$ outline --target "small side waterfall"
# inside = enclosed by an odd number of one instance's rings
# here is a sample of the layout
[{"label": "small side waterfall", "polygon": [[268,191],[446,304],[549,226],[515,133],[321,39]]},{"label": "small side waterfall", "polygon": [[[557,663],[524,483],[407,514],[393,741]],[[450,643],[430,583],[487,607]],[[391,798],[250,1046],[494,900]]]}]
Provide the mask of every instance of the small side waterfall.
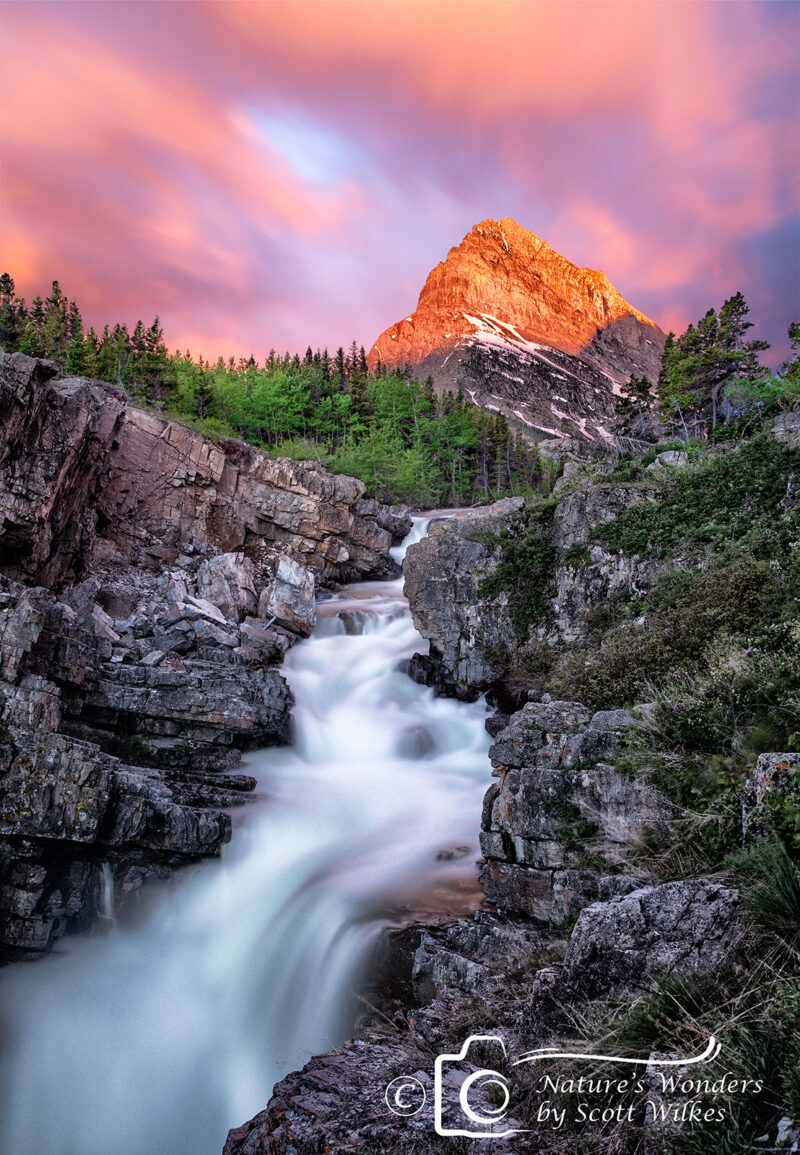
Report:
[{"label": "small side waterfall", "polygon": [[104,862],[102,865],[102,883],[99,912],[100,917],[108,921],[114,921],[115,916],[114,901],[114,880],[113,869],[110,863]]},{"label": "small side waterfall", "polygon": [[[353,995],[369,946],[388,912],[474,880],[481,798],[490,780],[483,706],[439,699],[404,676],[401,664],[421,645],[402,595],[402,581],[353,585],[320,605],[320,622],[313,636],[290,651],[283,669],[296,697],[294,745],[251,754],[246,769],[258,778],[261,801],[235,813],[236,830],[222,862],[193,867],[148,890],[134,920],[121,912],[106,935],[63,939],[57,954],[34,965],[13,966],[0,974],[1,1076],[0,1151],[11,1155],[219,1155],[228,1130],[264,1108],[274,1082],[316,1053],[340,1044],[353,1029]],[[111,870],[104,872],[103,914],[114,917]],[[427,522],[418,519],[406,544],[423,536]]]}]

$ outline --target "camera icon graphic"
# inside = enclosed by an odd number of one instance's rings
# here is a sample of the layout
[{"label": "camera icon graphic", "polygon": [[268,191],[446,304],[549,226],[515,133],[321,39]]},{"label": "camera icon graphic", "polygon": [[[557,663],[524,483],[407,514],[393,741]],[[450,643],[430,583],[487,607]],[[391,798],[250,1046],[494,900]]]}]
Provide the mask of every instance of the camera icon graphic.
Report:
[{"label": "camera icon graphic", "polygon": [[[518,1133],[519,1128],[505,1125],[511,1095],[507,1078],[495,1068],[479,1067],[460,1078],[465,1073],[459,1065],[468,1060],[472,1048],[485,1053],[486,1048],[497,1048],[498,1059],[503,1062],[507,1057],[506,1045],[500,1037],[491,1035],[472,1035],[466,1040],[459,1053],[439,1055],[434,1063],[434,1124],[436,1133],[442,1137],[501,1138]],[[458,1113],[454,1111],[454,1103],[445,1100],[446,1089],[457,1088]],[[451,1121],[451,1115],[461,1115]]]}]

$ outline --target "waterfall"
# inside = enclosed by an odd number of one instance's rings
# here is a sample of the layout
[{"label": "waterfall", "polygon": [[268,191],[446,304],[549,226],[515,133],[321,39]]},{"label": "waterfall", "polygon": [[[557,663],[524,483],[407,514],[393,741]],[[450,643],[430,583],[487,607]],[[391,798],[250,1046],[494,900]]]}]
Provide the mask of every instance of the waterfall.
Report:
[{"label": "waterfall", "polygon": [[[474,879],[481,798],[490,780],[484,706],[441,699],[407,679],[401,665],[423,643],[413,626],[399,581],[353,584],[319,605],[318,629],[288,653],[283,670],[296,698],[293,745],[249,754],[246,769],[258,779],[259,801],[234,813],[235,834],[221,861],[190,867],[147,889],[134,919],[121,909],[106,935],[78,935],[61,941],[55,954],[36,964],[12,966],[0,974],[1,1077],[0,1150],[9,1155],[219,1155],[228,1131],[265,1107],[274,1082],[318,1052],[340,1045],[353,1029],[355,1009],[352,993],[375,935],[391,911],[421,903]],[[437,858],[437,852],[457,846],[470,847],[466,858]],[[396,556],[425,533],[427,522],[421,518]]]},{"label": "waterfall", "polygon": [[113,921],[115,916],[114,905],[114,880],[113,869],[110,863],[104,862],[102,865],[102,886],[100,898],[99,916],[104,919]]}]

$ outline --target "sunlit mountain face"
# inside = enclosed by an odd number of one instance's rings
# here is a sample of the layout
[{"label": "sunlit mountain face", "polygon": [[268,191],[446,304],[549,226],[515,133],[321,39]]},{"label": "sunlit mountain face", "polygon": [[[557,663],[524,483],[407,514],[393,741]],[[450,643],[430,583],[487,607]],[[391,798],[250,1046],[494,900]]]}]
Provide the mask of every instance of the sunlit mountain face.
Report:
[{"label": "sunlit mountain face", "polygon": [[413,313],[386,329],[376,340],[367,358],[370,366],[398,369],[411,364],[419,380],[428,380],[439,393],[455,393],[499,414],[534,437],[564,434],[590,440],[609,438],[615,422],[616,400],[631,376],[644,377],[654,386],[657,381],[665,335],[651,320],[623,299],[602,272],[576,267],[533,233],[509,218],[482,221],[430,272]]},{"label": "sunlit mountain face", "polygon": [[797,134],[798,7],[794,4],[434,3],[320,3],[30,4],[11,1],[2,10],[2,262],[28,300],[57,277],[93,325],[159,314],[171,346],[214,357],[348,343],[370,344],[393,320],[409,314],[428,271],[479,220],[512,216],[580,267],[603,270],[621,295],[664,329],[678,329],[741,288],[777,364],[797,302]]}]

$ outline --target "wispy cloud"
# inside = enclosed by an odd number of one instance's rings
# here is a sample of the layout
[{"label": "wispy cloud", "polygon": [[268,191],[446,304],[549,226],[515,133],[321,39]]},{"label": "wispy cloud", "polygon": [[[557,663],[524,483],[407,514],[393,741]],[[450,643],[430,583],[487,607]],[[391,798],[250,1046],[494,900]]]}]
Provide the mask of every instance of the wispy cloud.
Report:
[{"label": "wispy cloud", "polygon": [[798,4],[495,2],[386,2],[26,4],[7,0],[2,9],[2,258],[28,296],[57,275],[87,306],[93,322],[160,313],[171,343],[211,354],[372,340],[386,325],[411,310],[427,271],[479,218],[512,215],[576,263],[602,268],[629,299],[664,325],[680,326],[740,287],[750,299],[762,331],[777,342],[798,313]]}]

